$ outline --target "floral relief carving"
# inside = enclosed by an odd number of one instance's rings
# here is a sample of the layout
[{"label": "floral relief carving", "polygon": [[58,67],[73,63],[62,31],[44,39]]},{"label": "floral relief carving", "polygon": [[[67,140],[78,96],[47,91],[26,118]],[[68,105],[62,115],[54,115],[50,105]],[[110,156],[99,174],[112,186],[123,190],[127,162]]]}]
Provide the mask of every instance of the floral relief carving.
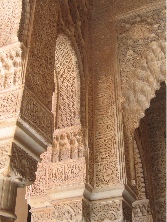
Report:
[{"label": "floral relief carving", "polygon": [[72,201],[66,202],[56,203],[53,205],[55,210],[54,215],[55,221],[61,221],[74,222],[78,222],[82,221],[82,200],[77,200],[79,201]]},{"label": "floral relief carving", "polygon": [[47,166],[49,163],[51,156],[50,149],[48,149],[48,152],[45,152],[40,156],[42,160],[41,162],[38,162],[37,166],[37,170],[35,174],[36,174],[36,179],[34,183],[32,185],[28,186],[27,185],[26,197],[29,202],[30,200],[30,198],[34,196],[41,196],[46,195],[47,184],[48,182],[46,177],[47,173]]},{"label": "floral relief carving", "polygon": [[122,211],[121,206],[122,206],[121,201],[117,200],[113,201],[107,201],[94,203],[90,203],[90,212],[91,220],[89,221],[100,222],[98,221],[103,222],[109,221],[108,222],[116,220],[121,219],[122,215]]},{"label": "floral relief carving", "polygon": [[48,189],[59,187],[67,186],[68,184],[72,185],[73,184],[83,184],[85,181],[85,159],[83,158],[81,158],[77,160],[69,160],[65,162],[60,162],[55,164],[51,164],[49,168],[48,169]]},{"label": "floral relief carving", "polygon": [[[114,104],[114,96],[108,92],[114,92],[114,88],[112,91],[113,84],[112,86],[112,79],[107,77],[105,74],[95,78],[96,85],[94,103],[96,107],[95,116],[94,126],[95,132],[95,142],[94,140],[95,148],[95,164],[96,182],[96,186],[99,187],[109,186],[111,184],[116,184],[119,180],[119,172],[115,169],[118,164],[116,145],[115,128],[114,129],[115,120],[113,117],[116,111]],[[108,175],[108,172],[110,176],[105,175],[101,173],[105,168]],[[99,69],[103,72],[103,66]],[[104,68],[104,72],[107,72],[106,68]],[[110,161],[112,157],[112,163]],[[114,171],[114,174],[110,173]]]},{"label": "floral relief carving", "polygon": [[[120,177],[119,166],[119,161],[121,162],[123,160],[119,160],[119,150],[117,146],[116,133],[117,129],[116,116],[116,98],[114,85],[115,81],[111,61],[113,57],[113,53],[111,37],[111,20],[109,19],[111,16],[111,10],[109,1],[101,2],[96,3],[93,0],[92,5],[92,16],[90,25],[91,29],[91,33],[90,44],[92,49],[90,57],[90,61],[88,61],[90,68],[90,74],[93,77],[89,77],[89,87],[93,87],[89,89],[89,99],[92,98],[92,105],[90,100],[89,102],[91,111],[89,121],[91,127],[89,137],[90,144],[89,151],[89,173],[88,178],[91,186],[101,188],[113,186],[120,182]],[[102,170],[106,170],[106,173],[102,174]],[[91,90],[93,91],[93,95],[91,95]],[[93,119],[91,122],[91,116]],[[113,169],[114,163],[115,165]]]}]

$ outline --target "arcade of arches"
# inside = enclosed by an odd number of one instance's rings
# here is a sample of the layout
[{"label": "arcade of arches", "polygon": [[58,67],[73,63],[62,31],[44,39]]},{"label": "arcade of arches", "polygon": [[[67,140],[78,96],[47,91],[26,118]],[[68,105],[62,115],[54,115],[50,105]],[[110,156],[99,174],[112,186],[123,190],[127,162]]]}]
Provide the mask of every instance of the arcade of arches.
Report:
[{"label": "arcade of arches", "polygon": [[20,219],[17,210],[19,190],[26,189],[26,200],[30,207],[31,217],[28,221],[37,222],[122,222],[166,222],[166,152],[165,143],[166,133],[165,124],[166,102],[165,65],[165,46],[166,10],[164,0],[63,0],[0,0],[0,153],[0,222],[27,222],[27,219]]}]

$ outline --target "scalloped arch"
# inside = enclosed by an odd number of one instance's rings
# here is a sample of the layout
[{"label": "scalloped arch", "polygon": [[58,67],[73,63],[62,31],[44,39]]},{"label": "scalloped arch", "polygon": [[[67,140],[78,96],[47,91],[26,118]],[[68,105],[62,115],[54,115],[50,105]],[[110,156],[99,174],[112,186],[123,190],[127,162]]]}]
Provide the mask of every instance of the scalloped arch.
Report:
[{"label": "scalloped arch", "polygon": [[154,41],[150,43],[149,47],[145,51],[140,62],[138,67],[133,69],[125,87],[123,89],[124,101],[122,105],[124,113],[124,123],[129,127],[131,134],[139,125],[140,119],[144,117],[146,109],[150,106],[150,102],[153,97],[155,97],[155,91],[160,88],[160,83],[166,80],[166,71],[165,50],[166,46],[165,42],[161,40],[162,41]]}]

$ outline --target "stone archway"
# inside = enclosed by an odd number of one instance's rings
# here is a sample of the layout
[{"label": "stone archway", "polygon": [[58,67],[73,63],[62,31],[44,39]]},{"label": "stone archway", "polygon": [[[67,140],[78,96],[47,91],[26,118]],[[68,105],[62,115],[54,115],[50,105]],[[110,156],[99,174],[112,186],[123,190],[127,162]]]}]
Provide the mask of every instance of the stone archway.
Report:
[{"label": "stone archway", "polygon": [[[165,182],[166,174],[166,147],[165,143],[166,127],[166,117],[165,119],[166,111],[165,105],[166,103],[166,86],[163,81],[160,88],[156,93],[156,97],[152,99],[150,103],[150,107],[145,111],[145,117],[140,120],[140,126],[136,129],[135,134],[136,145],[135,148],[135,163],[137,183],[137,194],[139,200],[145,199],[145,204],[149,199],[150,203],[150,211],[149,213],[153,215],[153,221],[166,221],[166,180]],[[133,215],[137,218],[140,215],[136,214]]]},{"label": "stone archway", "polygon": [[138,128],[140,121],[145,115],[145,110],[149,108],[151,99],[155,97],[155,93],[160,87],[161,82],[165,81],[165,66],[166,62],[165,57],[165,6],[163,4],[157,8],[149,11],[145,10],[127,15],[118,21],[118,38],[119,62],[122,96],[121,100],[123,116],[124,134],[125,154],[126,166],[127,182],[133,190],[137,190],[137,199],[140,200],[133,203],[133,221],[137,221],[141,217],[143,221],[152,221],[152,219],[149,201],[146,197],[145,190],[144,172],[141,163],[140,154],[137,148],[135,137],[135,129]]},{"label": "stone archway", "polygon": [[145,10],[140,13],[130,14],[118,22],[118,38],[119,60],[121,83],[122,96],[121,100],[122,104],[124,130],[125,144],[126,158],[127,174],[128,180],[132,186],[135,184],[134,155],[133,149],[134,143],[134,131],[139,125],[140,120],[144,115],[145,110],[149,107],[150,101],[155,95],[155,91],[160,88],[160,83],[165,80],[165,16],[165,10],[163,4],[156,9],[149,11]]},{"label": "stone archway", "polygon": [[31,206],[32,217],[34,222],[43,219],[47,220],[48,222],[52,220],[59,221],[78,221],[82,220],[82,200],[84,189],[84,185],[86,173],[84,142],[83,138],[84,134],[84,130],[81,124],[80,93],[81,95],[80,78],[80,73],[76,55],[70,40],[65,34],[59,34],[56,41],[55,56],[55,74],[54,78],[55,86],[55,92],[53,98],[53,105],[54,121],[53,144],[48,148],[46,152],[41,155],[42,161],[38,164],[38,168],[36,174],[36,180],[34,184],[27,189],[27,197]]}]

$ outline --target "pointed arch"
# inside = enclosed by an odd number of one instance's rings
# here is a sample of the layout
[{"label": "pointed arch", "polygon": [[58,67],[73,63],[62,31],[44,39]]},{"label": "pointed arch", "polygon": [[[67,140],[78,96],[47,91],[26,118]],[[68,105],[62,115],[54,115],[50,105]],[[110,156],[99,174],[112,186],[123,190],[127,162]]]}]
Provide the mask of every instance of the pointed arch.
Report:
[{"label": "pointed arch", "polygon": [[55,77],[54,75],[55,83],[55,92],[57,92],[55,96],[54,109],[56,109],[55,116],[56,116],[55,125],[56,128],[61,128],[73,126],[81,124],[80,123],[80,77],[78,64],[76,55],[71,43],[67,36],[63,35],[65,34],[60,34],[57,39],[56,41],[55,60]]}]

